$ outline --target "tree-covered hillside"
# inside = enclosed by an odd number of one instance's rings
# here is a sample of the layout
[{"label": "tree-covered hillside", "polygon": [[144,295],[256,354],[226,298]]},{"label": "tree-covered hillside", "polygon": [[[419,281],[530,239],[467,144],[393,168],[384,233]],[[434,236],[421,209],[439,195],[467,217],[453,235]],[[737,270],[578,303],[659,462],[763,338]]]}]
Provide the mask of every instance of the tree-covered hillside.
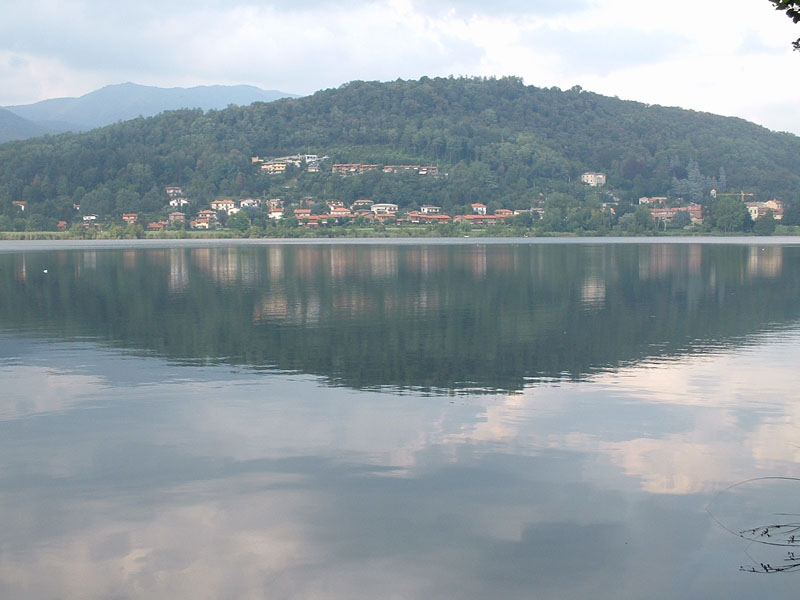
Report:
[{"label": "tree-covered hillside", "polygon": [[44,130],[36,124],[0,107],[0,143],[15,140],[28,138],[44,134]]},{"label": "tree-covered hillside", "polygon": [[[65,134],[0,145],[0,208],[13,217],[13,200],[25,200],[27,218],[38,214],[44,219],[76,220],[73,204],[81,204],[81,212],[117,218],[122,212],[166,213],[165,185],[181,185],[196,211],[217,196],[277,196],[289,200],[309,196],[321,201],[367,199],[396,202],[402,208],[431,202],[455,213],[476,201],[517,209],[544,202],[584,205],[606,200],[608,191],[629,203],[644,195],[670,195],[704,203],[712,186],[723,192],[745,190],[761,200],[797,201],[800,190],[800,137],[768,130],[742,120],[609,98],[576,88],[566,91],[525,86],[520,79],[424,78],[418,81],[354,82],[307,97],[206,112],[185,110],[125,122],[81,134]],[[330,162],[438,164],[440,177],[372,172],[345,178],[330,173]],[[271,157],[306,152],[330,156],[319,174],[290,169],[284,174],[268,176],[251,163],[251,156]],[[607,174],[608,185],[600,191],[579,182],[583,171],[601,171]]]}]

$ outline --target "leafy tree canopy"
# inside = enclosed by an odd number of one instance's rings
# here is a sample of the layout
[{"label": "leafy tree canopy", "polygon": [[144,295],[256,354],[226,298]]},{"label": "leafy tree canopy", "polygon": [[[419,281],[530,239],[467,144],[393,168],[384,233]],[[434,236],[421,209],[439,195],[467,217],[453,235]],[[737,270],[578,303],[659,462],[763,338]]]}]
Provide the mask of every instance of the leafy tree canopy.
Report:
[{"label": "leafy tree canopy", "polygon": [[[792,19],[794,23],[800,22],[800,1],[794,0],[769,0],[774,5],[776,10],[783,11],[787,14],[788,17]],[[800,50],[800,37],[793,44],[795,50]]]}]

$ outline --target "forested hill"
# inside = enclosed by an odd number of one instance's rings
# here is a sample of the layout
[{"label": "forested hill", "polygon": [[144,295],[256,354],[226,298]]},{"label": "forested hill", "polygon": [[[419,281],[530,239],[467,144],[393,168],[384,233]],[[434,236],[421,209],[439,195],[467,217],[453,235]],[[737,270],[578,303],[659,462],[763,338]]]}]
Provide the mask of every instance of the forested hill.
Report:
[{"label": "forested hill", "polygon": [[[219,196],[269,196],[351,200],[361,197],[403,205],[433,203],[450,210],[478,201],[519,209],[557,196],[584,202],[588,186],[578,183],[582,171],[603,171],[608,177],[606,189],[628,202],[644,195],[675,195],[704,203],[711,189],[752,192],[759,201],[774,197],[796,202],[800,190],[800,137],[777,133],[739,119],[614,99],[574,88],[566,91],[525,86],[520,79],[424,78],[418,81],[354,82],[306,97],[207,112],[186,110],[132,120],[81,134],[66,134],[0,145],[0,207],[9,212],[12,200],[26,200],[28,215],[40,213],[50,218],[74,219],[73,203],[80,203],[83,211],[111,216],[130,211],[156,213],[165,209],[164,185],[181,185],[196,208]],[[436,164],[442,176],[389,175],[376,171],[346,178],[330,175],[330,162],[365,162],[381,164]],[[309,152],[331,157],[320,173],[288,170],[284,175],[267,175],[251,164],[251,156],[267,157]]]},{"label": "forested hill", "polygon": [[36,124],[21,117],[7,110],[0,108],[0,143],[8,141],[28,138],[45,134],[44,130]]}]

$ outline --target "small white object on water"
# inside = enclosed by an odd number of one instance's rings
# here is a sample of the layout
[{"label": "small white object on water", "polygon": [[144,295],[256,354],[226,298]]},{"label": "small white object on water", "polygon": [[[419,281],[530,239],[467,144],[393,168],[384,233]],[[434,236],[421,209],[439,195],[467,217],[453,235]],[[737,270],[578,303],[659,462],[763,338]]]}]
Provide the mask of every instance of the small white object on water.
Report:
[{"label": "small white object on water", "polygon": [[47,271],[49,270],[45,269],[44,268],[43,273],[47,274],[49,272]]}]

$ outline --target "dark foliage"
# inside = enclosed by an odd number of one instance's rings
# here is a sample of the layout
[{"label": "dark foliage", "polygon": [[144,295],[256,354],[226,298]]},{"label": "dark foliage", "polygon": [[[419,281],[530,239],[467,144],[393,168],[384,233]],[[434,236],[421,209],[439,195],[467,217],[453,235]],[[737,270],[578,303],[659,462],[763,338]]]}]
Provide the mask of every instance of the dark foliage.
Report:
[{"label": "dark foliage", "polygon": [[[629,203],[644,195],[664,195],[673,189],[705,202],[709,188],[753,191],[761,198],[795,199],[800,189],[800,137],[774,132],[742,120],[609,98],[575,88],[565,91],[525,86],[520,79],[423,78],[418,81],[354,82],[309,96],[216,111],[184,110],[133,120],[84,133],[52,136],[0,145],[0,208],[13,221],[12,199],[27,201],[26,215],[41,214],[51,220],[74,220],[73,203],[80,203],[82,212],[117,218],[129,210],[154,215],[165,213],[164,185],[183,185],[196,210],[217,196],[278,196],[291,201],[309,195],[320,201],[366,198],[397,203],[403,208],[432,202],[454,213],[477,200],[496,207],[521,208],[547,201],[577,222],[593,217],[589,211],[583,217],[574,210],[597,207],[607,198],[606,189]],[[307,151],[330,155],[332,162],[431,163],[440,166],[440,178],[372,172],[343,179],[325,170],[315,175],[302,170],[280,175],[263,175],[250,161],[251,156],[274,156]],[[590,170],[606,172],[609,186],[599,191],[579,183],[580,173]]]},{"label": "dark foliage", "polygon": [[[774,5],[776,10],[784,11],[790,19],[792,19],[794,23],[800,22],[800,2],[796,0],[769,0]],[[800,37],[793,44],[795,50],[800,50]]]}]

